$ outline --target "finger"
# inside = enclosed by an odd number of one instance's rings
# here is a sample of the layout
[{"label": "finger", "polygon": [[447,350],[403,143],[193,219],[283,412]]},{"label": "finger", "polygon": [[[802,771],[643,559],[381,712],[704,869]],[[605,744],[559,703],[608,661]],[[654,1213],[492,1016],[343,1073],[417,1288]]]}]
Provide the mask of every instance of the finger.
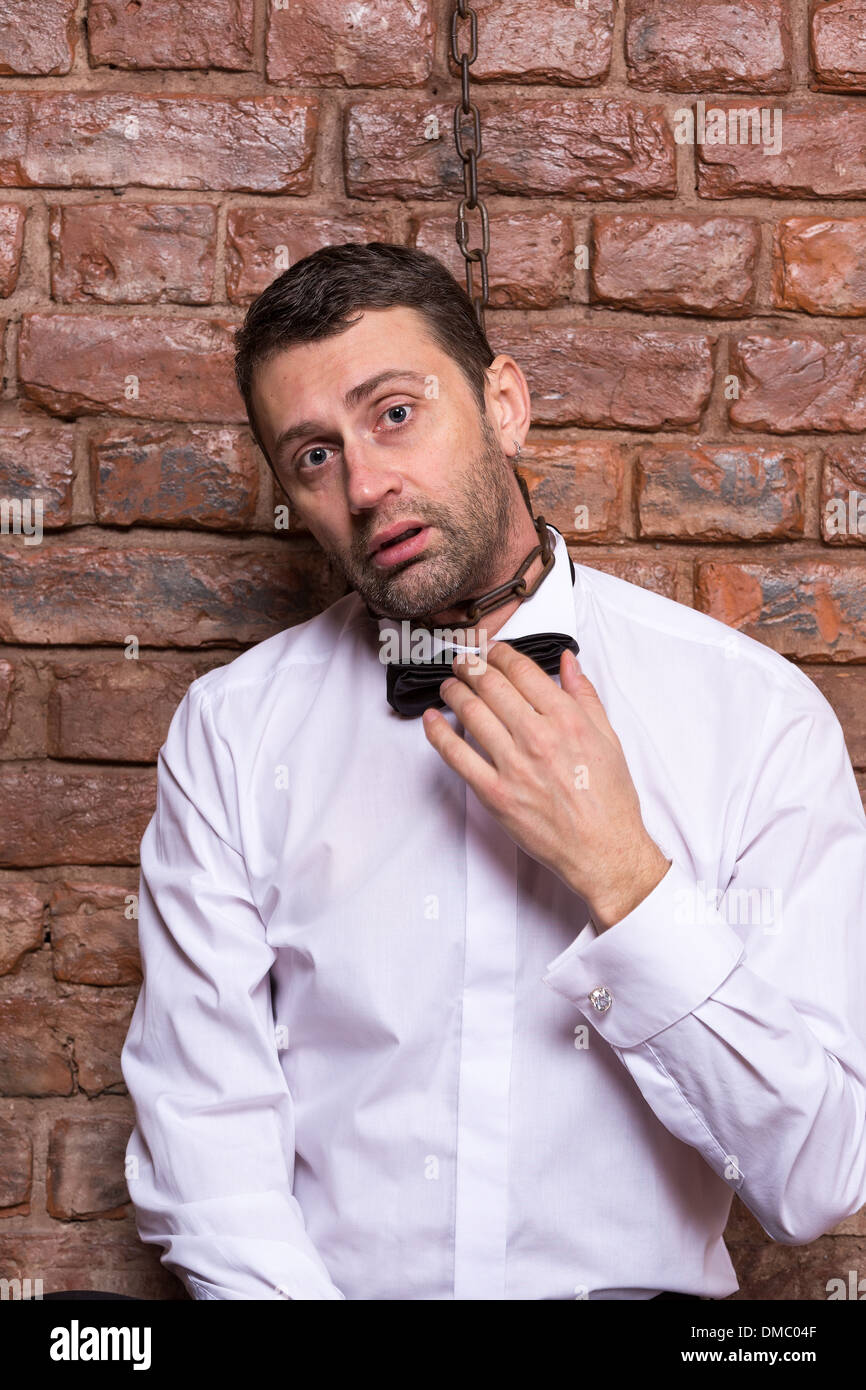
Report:
[{"label": "finger", "polygon": [[422,713],[422,721],[427,739],[440,755],[445,763],[460,775],[482,801],[490,794],[498,783],[498,773],[484,758],[453,730],[445,717],[437,710],[431,708]]},{"label": "finger", "polygon": [[562,689],[573,698],[586,715],[599,730],[617,738],[608,718],[602,702],[594,685],[583,672],[577,659],[570,652],[566,651],[562,654],[560,666],[560,677]]},{"label": "finger", "polygon": [[507,731],[513,741],[519,740],[529,722],[537,720],[539,715],[503,672],[483,661],[457,658],[452,665],[453,674],[460,679],[483,700]]},{"label": "finger", "polygon": [[504,768],[506,759],[513,753],[514,741],[510,733],[480,694],[468,685],[466,680],[453,676],[444,681],[440,688],[440,694],[447,704],[455,713],[465,728],[489,755],[500,772]]},{"label": "finger", "polygon": [[505,640],[498,641],[494,638],[487,652],[487,663],[503,674],[533,708],[540,714],[553,714],[561,700],[561,692],[556,684],[539,665],[524,653],[518,651]]}]

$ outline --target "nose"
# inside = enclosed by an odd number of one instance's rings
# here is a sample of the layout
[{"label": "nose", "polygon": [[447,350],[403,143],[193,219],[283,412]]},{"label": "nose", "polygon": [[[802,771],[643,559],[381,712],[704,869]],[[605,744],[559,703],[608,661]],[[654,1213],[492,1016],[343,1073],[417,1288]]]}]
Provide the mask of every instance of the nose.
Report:
[{"label": "nose", "polygon": [[399,494],[402,489],[403,481],[392,460],[387,457],[387,451],[378,447],[372,439],[358,436],[344,439],[343,454],[348,502],[352,513],[361,513],[376,507],[388,493]]}]

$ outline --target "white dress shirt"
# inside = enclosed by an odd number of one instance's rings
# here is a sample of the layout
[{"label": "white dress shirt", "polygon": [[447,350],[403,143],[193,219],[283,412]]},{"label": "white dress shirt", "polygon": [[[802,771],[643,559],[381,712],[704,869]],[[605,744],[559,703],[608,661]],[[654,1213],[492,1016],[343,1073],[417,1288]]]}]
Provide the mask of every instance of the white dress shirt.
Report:
[{"label": "white dress shirt", "polygon": [[159,757],[158,806],[142,842],[139,938],[145,977],[121,1058],[137,1121],[127,1149],[128,1184],[142,1241],[164,1246],[163,1260],[196,1299],[524,1300],[649,1298],[663,1289],[721,1299],[739,1287],[722,1235],[735,1191],[777,1242],[811,1242],[866,1202],[866,821],[838,719],[816,686],[788,660],[704,614],[580,563],[572,581],[564,539],[551,527],[556,565],[496,636],[555,630],[571,634],[624,750],[648,832],[673,863],[651,894],[606,932],[597,933],[584,901],[518,847],[428,742],[421,722],[389,708],[377,626],[356,592],[193,682],[177,710]]}]

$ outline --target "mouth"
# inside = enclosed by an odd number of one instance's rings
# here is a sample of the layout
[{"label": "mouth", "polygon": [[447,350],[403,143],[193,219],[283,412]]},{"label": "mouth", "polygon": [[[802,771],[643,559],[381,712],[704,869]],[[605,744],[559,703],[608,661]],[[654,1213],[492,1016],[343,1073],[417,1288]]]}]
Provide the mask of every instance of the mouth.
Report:
[{"label": "mouth", "polygon": [[430,526],[408,526],[372,551],[371,559],[378,568],[385,568],[397,564],[418,554],[425,547],[430,535]]}]

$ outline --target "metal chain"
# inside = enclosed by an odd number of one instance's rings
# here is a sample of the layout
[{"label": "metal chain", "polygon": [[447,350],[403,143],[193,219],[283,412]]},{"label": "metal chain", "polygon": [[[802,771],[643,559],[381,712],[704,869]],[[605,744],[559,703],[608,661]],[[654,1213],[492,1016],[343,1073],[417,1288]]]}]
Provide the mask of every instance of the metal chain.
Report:
[{"label": "metal chain", "polygon": [[[480,112],[470,99],[469,68],[477,56],[477,14],[464,0],[456,0],[451,19],[451,57],[461,72],[461,99],[454,109],[454,135],[457,152],[463,164],[464,182],[464,197],[460,200],[455,228],[456,241],[465,259],[467,293],[472,301],[479,324],[485,331],[484,312],[489,293],[487,259],[489,251],[489,228],[487,208],[478,196],[477,161],[482,152],[482,142]],[[469,225],[465,212],[477,209],[481,217],[482,247],[468,249]],[[458,33],[460,20],[470,20],[469,52],[459,52],[458,47]],[[462,121],[466,116],[472,119],[472,144],[467,148],[464,144]],[[481,294],[477,292],[474,280],[474,264],[481,264]]]}]

